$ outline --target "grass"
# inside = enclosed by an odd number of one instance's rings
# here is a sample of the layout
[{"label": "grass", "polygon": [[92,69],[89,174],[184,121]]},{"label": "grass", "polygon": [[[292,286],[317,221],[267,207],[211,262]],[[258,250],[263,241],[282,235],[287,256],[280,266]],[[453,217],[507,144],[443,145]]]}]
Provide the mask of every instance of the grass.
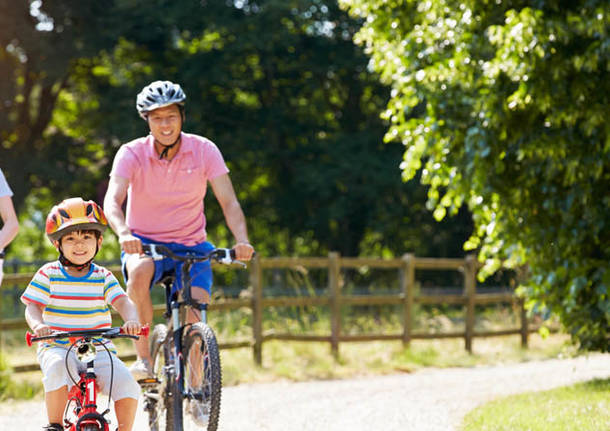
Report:
[{"label": "grass", "polygon": [[332,357],[328,343],[272,341],[266,342],[263,346],[263,363],[261,367],[257,367],[252,358],[252,351],[247,349],[221,350],[224,385],[233,385],[248,382],[268,382],[281,380],[298,381],[318,379],[338,379],[358,376],[390,374],[400,372],[412,372],[425,367],[465,367],[520,362],[539,359],[575,356],[576,350],[569,345],[567,336],[558,334],[552,335],[544,339],[535,333],[530,338],[529,349],[521,349],[519,336],[509,336],[474,340],[474,353],[465,352],[463,340],[452,339],[438,340],[414,340],[408,348],[404,348],[400,342],[381,341],[356,343],[341,343],[340,348],[340,356],[338,362]]},{"label": "grass", "polygon": [[462,431],[511,431],[515,430],[534,431],[598,431],[610,429],[610,379],[596,380],[542,392],[536,392],[516,395],[494,401],[472,411],[465,417],[462,427]]},{"label": "grass", "polygon": [[40,383],[25,379],[15,379],[7,362],[3,355],[0,355],[0,402],[9,399],[27,399],[32,398],[41,391]]},{"label": "grass", "polygon": [[[473,342],[473,354],[466,353],[463,339],[414,340],[407,349],[398,341],[386,341],[341,343],[338,361],[331,355],[329,343],[270,341],[263,344],[263,363],[260,368],[253,361],[251,348],[220,350],[223,368],[223,384],[227,386],[243,383],[268,382],[281,380],[298,381],[318,379],[338,379],[356,376],[411,372],[424,367],[440,367],[488,365],[576,355],[575,349],[569,345],[567,336],[558,334],[543,339],[538,334],[532,334],[528,349],[521,348],[519,335],[490,338],[475,338]],[[300,334],[329,334],[330,328],[328,313],[320,309],[266,309],[265,330]],[[367,314],[350,310],[343,316],[342,329],[347,333],[400,333],[400,318],[388,308],[372,309]],[[251,314],[242,312],[210,313],[211,323],[220,342],[251,337]],[[463,313],[457,309],[419,309],[416,328],[428,332],[450,331],[463,326]],[[2,352],[11,365],[36,363],[35,348],[25,346],[22,330],[2,333]],[[477,327],[481,329],[514,324],[514,312],[510,307],[500,308],[493,307],[482,311],[477,318]],[[13,383],[26,389],[21,392],[11,392],[13,397],[28,397],[41,392],[40,372],[13,374]],[[134,352],[132,342],[124,340],[114,340],[120,353],[127,354]]]}]

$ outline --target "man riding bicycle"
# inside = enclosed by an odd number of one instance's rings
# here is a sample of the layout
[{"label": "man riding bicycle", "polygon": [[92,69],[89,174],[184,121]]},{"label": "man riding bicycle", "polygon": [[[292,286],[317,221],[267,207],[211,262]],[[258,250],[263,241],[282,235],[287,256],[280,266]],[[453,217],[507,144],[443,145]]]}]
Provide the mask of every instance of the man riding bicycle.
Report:
[{"label": "man riding bicycle", "polygon": [[[129,297],[135,302],[141,324],[152,324],[153,310],[149,289],[165,272],[174,270],[180,279],[180,264],[170,259],[155,261],[142,254],[142,243],[162,243],[175,252],[207,252],[215,248],[207,240],[203,200],[209,183],[223,211],[226,222],[236,241],[234,248],[238,260],[249,261],[255,249],[249,243],[245,217],[235,194],[222,154],[213,142],[204,137],[183,132],[185,94],[180,85],[167,81],[155,81],[145,87],[137,96],[137,112],[148,124],[150,134],[123,145],[116,153],[104,202],[104,208],[111,226],[118,236],[122,251],[121,259]],[[193,281],[192,298],[202,303],[209,303],[212,275],[209,262],[196,263],[191,270]],[[139,379],[151,376],[151,356],[149,347],[144,339],[135,342],[138,359],[130,368],[135,378]],[[199,321],[198,311],[192,310],[187,318],[190,323]],[[127,202],[126,215],[121,208],[126,198]]]}]

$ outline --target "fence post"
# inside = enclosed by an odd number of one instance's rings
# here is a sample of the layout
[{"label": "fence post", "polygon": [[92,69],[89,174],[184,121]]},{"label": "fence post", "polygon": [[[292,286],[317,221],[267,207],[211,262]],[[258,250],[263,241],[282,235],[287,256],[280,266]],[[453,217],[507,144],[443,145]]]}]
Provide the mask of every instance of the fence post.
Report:
[{"label": "fence post", "polygon": [[262,365],[262,346],[263,342],[262,329],[262,300],[263,296],[262,292],[263,288],[262,283],[262,272],[261,263],[259,257],[255,256],[251,261],[249,266],[250,272],[250,283],[252,287],[252,321],[253,343],[253,359],[258,366]]},{"label": "fence post", "polygon": [[465,347],[468,352],[472,354],[472,341],[474,332],[475,318],[475,305],[476,283],[476,263],[474,255],[468,255],[465,260],[464,275],[464,293],[466,297],[465,335]]},{"label": "fence post", "polygon": [[410,343],[413,326],[413,301],[415,281],[415,255],[410,253],[402,256],[403,263],[400,272],[400,277],[401,289],[404,298],[403,307],[403,346],[408,347]]},{"label": "fence post", "polygon": [[340,277],[339,252],[329,252],[329,273],[328,277],[330,301],[331,323],[331,352],[336,360],[339,356],[339,339],[341,328],[341,319],[340,286],[339,279]]},{"label": "fence post", "polygon": [[520,297],[519,302],[520,311],[521,329],[521,345],[524,349],[528,347],[528,337],[529,333],[528,320],[527,311],[525,307],[525,299]]}]

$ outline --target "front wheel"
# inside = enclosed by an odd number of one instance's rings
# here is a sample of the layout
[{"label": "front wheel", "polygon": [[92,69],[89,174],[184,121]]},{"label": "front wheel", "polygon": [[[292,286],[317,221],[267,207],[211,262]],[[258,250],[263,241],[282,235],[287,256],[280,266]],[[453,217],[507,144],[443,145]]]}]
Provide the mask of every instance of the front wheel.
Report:
[{"label": "front wheel", "polygon": [[168,365],[171,365],[170,357],[171,339],[168,339],[168,331],[166,325],[162,324],[158,324],[154,328],[151,338],[151,344],[152,366],[156,383],[149,386],[143,386],[144,392],[145,408],[148,412],[149,427],[151,431],[174,431],[173,424],[174,419],[173,414],[172,403],[173,393],[172,395],[173,381],[170,375]]},{"label": "front wheel", "polygon": [[218,426],[221,398],[221,368],[218,345],[214,332],[207,324],[199,322],[191,326],[184,336],[183,348],[185,365],[184,370],[184,383],[186,396],[184,401],[183,420],[185,431],[206,429],[208,431],[216,431]]}]

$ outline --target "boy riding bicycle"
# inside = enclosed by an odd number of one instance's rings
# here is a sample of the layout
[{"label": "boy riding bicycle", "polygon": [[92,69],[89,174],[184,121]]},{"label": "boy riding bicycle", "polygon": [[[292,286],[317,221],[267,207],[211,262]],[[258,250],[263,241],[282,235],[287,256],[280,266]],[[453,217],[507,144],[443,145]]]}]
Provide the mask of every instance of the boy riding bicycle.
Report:
[{"label": "boy riding bicycle", "polygon": [[[36,336],[49,335],[56,331],[63,331],[110,328],[112,323],[109,304],[119,313],[125,322],[123,328],[127,334],[135,335],[141,330],[136,309],[111,272],[92,262],[103,241],[102,234],[109,224],[101,208],[94,201],[85,201],[80,198],[70,198],[53,207],[46,220],[46,233],[59,253],[59,260],[42,265],[20,298],[26,306],[25,315],[28,324]],[[116,357],[116,350],[110,341],[100,338],[99,342],[103,343],[112,353],[112,364],[102,345],[98,347],[95,362],[95,371],[99,385],[103,393],[108,394],[111,380],[111,367],[114,373],[112,392],[119,431],[130,431],[134,423],[140,388],[123,362]],[[68,375],[65,363],[67,349],[70,344],[68,340],[54,340],[40,344],[37,355],[43,374],[43,383],[49,424],[42,429],[50,431],[60,431],[64,429],[61,423],[68,396],[69,389],[73,384]],[[67,360],[71,375],[78,374],[78,370],[85,367],[77,361],[73,350]]]}]

